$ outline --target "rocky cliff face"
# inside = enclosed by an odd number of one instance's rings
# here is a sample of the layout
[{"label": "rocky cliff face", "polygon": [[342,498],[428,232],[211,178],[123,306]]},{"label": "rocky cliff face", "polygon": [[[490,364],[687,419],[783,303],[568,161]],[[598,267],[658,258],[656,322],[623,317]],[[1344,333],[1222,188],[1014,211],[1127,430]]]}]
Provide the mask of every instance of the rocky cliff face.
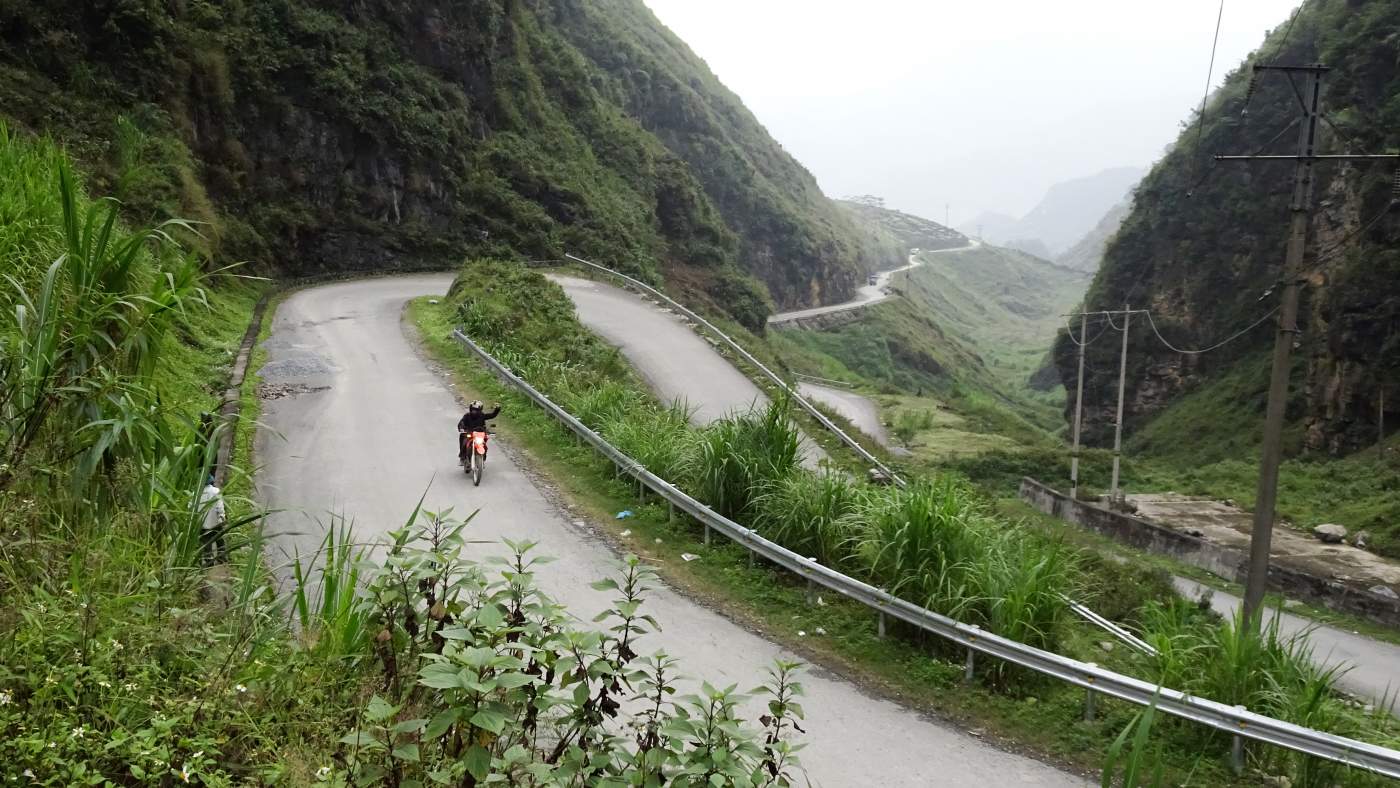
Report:
[{"label": "rocky cliff face", "polygon": [[219,4],[98,1],[77,5],[21,0],[0,7],[0,111],[25,127],[59,136],[138,212],[205,218],[215,250],[290,274],[454,263],[467,253],[554,258],[569,250],[654,276],[679,265],[711,298],[750,325],[761,326],[768,295],[784,306],[844,298],[876,260],[868,239],[822,195],[811,176],[773,141],[734,96],[636,0],[247,0]]},{"label": "rocky cliff face", "polygon": [[[1085,302],[1090,310],[1131,306],[1151,309],[1160,332],[1178,348],[1207,348],[1259,320],[1278,302],[1274,288],[1282,269],[1292,168],[1290,162],[1212,163],[1213,153],[1290,153],[1294,132],[1269,142],[1298,117],[1297,100],[1287,80],[1276,74],[1259,77],[1251,90],[1248,68],[1229,77],[1210,105],[1199,151],[1194,125],[1141,183],[1129,214],[1106,250],[1103,265]],[[1289,415],[1308,449],[1339,454],[1373,443],[1381,390],[1398,401],[1396,312],[1400,310],[1400,214],[1393,210],[1391,165],[1321,165],[1317,168],[1317,208],[1310,226],[1299,367]],[[1261,60],[1285,63],[1323,62],[1333,67],[1326,79],[1322,152],[1395,151],[1400,142],[1400,5],[1357,0],[1311,0],[1303,6],[1286,42],[1280,29],[1261,46]],[[1184,355],[1168,350],[1138,318],[1130,346],[1127,426],[1140,425],[1187,392],[1210,383],[1239,364],[1256,360],[1272,343],[1272,320],[1210,354]],[[1111,331],[1091,346],[1085,401],[1102,436],[1110,428],[1120,335]],[[1062,380],[1073,387],[1077,348],[1062,334],[1054,353]],[[1256,429],[1258,425],[1220,424],[1222,430]]]}]

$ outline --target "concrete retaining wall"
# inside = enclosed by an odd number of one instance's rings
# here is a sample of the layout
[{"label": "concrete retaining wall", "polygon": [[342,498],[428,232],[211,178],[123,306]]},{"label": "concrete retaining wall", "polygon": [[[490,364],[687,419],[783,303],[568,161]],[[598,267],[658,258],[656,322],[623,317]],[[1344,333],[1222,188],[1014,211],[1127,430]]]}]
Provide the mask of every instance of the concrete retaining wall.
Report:
[{"label": "concrete retaining wall", "polygon": [[[1020,488],[1021,499],[1038,510],[1136,548],[1168,556],[1203,569],[1233,582],[1243,583],[1247,575],[1248,556],[1245,551],[1220,545],[1135,517],[1071,499],[1058,491],[1028,477],[1023,479]],[[1333,610],[1363,617],[1388,626],[1400,627],[1400,601],[1328,578],[1320,577],[1273,563],[1269,571],[1268,588],[1289,598],[1320,605]]]}]

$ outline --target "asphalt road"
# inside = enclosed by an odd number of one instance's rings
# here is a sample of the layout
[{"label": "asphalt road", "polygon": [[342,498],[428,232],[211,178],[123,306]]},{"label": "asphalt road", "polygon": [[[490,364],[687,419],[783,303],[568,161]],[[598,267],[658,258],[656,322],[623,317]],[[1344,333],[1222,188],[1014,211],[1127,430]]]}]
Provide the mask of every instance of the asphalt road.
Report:
[{"label": "asphalt road", "polygon": [[703,425],[739,411],[746,411],[756,404],[765,406],[769,400],[758,387],[731,364],[677,315],[665,311],[620,288],[582,278],[551,274],[549,278],[559,284],[573,301],[580,321],[611,344],[616,346],[663,401],[686,403],[694,409],[693,422]]},{"label": "asphalt road", "polygon": [[[686,403],[692,410],[692,422],[702,426],[732,414],[768,405],[769,398],[678,315],[662,309],[621,288],[586,279],[550,273],[549,278],[559,284],[574,303],[580,322],[618,348],[662,401]],[[819,446],[804,435],[801,442],[802,464],[815,469],[827,455]]]},{"label": "asphalt road", "polygon": [[888,435],[880,417],[880,410],[874,401],[862,395],[843,389],[803,381],[798,384],[799,393],[805,398],[822,403],[849,421],[860,430],[884,446],[888,446]]},{"label": "asphalt road", "polygon": [[[427,509],[454,508],[459,516],[479,511],[469,530],[485,555],[504,537],[540,540],[542,552],[560,559],[540,568],[539,583],[586,622],[610,598],[587,584],[613,571],[618,555],[585,523],[574,521],[545,496],[518,464],[508,439],[497,438],[481,487],[474,489],[455,463],[455,423],[461,408],[445,384],[418,356],[401,323],[402,306],[411,296],[445,292],[449,276],[401,276],[328,285],[297,292],[279,306],[266,347],[269,358],[261,373],[269,393],[257,439],[259,497],[267,506],[284,510],[270,521],[271,555],[313,551],[333,514],[354,519],[358,541],[369,541],[400,525],[425,492]],[[805,676],[806,748],[801,754],[813,784],[827,786],[1085,785],[1087,781],[1028,758],[1012,754],[888,701],[877,699],[821,670]],[[747,689],[765,680],[765,669],[776,656],[792,657],[780,646],[695,603],[665,586],[654,592],[645,606],[665,629],[640,641],[640,652],[663,649],[681,659],[685,674]]]},{"label": "asphalt road", "polygon": [[[1357,696],[1377,704],[1390,704],[1394,712],[1400,685],[1400,646],[1375,640],[1334,627],[1321,625],[1310,619],[1284,612],[1280,618],[1280,631],[1290,636],[1307,632],[1315,661],[1326,667],[1341,665],[1349,668],[1337,681],[1341,687]],[[1213,589],[1186,578],[1174,577],[1174,583],[1179,592],[1194,599],[1209,590],[1212,609],[1229,619],[1236,614],[1242,602],[1239,597]]]},{"label": "asphalt road", "polygon": [[[886,300],[892,296],[886,291],[890,281],[895,274],[914,268],[922,264],[917,255],[910,255],[908,264],[904,266],[879,273],[875,284],[862,286],[858,290],[855,298],[838,304],[779,313],[769,316],[767,323],[774,324],[836,312],[845,311],[866,306]],[[967,246],[946,249],[921,251],[920,255],[938,253],[964,251],[974,248],[981,244],[973,239]]]}]

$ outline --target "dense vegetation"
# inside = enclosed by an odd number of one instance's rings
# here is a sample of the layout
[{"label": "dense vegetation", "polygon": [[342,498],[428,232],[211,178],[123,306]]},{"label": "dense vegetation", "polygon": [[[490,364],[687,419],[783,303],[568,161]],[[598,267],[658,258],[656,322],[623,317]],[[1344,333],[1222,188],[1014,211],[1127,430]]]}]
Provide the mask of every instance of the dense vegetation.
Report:
[{"label": "dense vegetation", "polygon": [[294,562],[290,594],[280,595],[264,559],[257,513],[231,519],[231,564],[207,568],[201,535],[210,503],[199,495],[227,424],[203,425],[197,415],[223,392],[233,349],[246,329],[252,291],[208,272],[209,261],[179,243],[194,238],[189,223],[172,221],[150,230],[127,230],[113,201],[87,200],[61,151],[50,143],[16,139],[0,124],[0,256],[9,266],[0,298],[0,633],[0,780],[34,785],[374,785],[475,784],[493,774],[517,784],[785,785],[798,764],[792,739],[802,714],[793,663],[778,663],[760,693],[769,714],[754,728],[735,713],[744,696],[726,688],[678,683],[679,663],[663,653],[642,657],[646,633],[657,626],[642,608],[653,574],[633,558],[597,586],[617,595],[594,631],[534,587],[532,568],[546,560],[532,544],[511,545],[512,563],[488,568],[464,557],[463,523],[445,514],[413,512],[375,561],[348,529],[328,532],[314,567]]},{"label": "dense vegetation", "polygon": [[[1213,163],[1213,153],[1294,153],[1295,134],[1278,135],[1299,117],[1295,86],[1277,72],[1251,77],[1251,63],[1324,63],[1334,69],[1325,75],[1321,153],[1393,151],[1400,147],[1400,71],[1396,67],[1400,43],[1392,34],[1400,23],[1400,10],[1394,3],[1307,0],[1294,19],[1269,36],[1246,64],[1230,75],[1209,104],[1200,130],[1192,121],[1174,147],[1139,185],[1130,213],[1106,250],[1104,264],[1085,303],[1092,309],[1119,308],[1125,303],[1152,309],[1160,331],[1179,348],[1207,347],[1256,321],[1278,302],[1274,285],[1281,273],[1293,167],[1289,162]],[[1395,379],[1397,291],[1399,213],[1390,210],[1392,171],[1386,164],[1318,164],[1315,211],[1309,234],[1300,368],[1294,380],[1296,397],[1288,413],[1299,434],[1294,448],[1341,455],[1374,444],[1381,389]],[[1135,431],[1191,389],[1212,384],[1271,344],[1273,334],[1266,326],[1214,352],[1192,358],[1171,352],[1149,332],[1138,332],[1131,342],[1127,424]],[[1107,403],[1116,380],[1116,343],[1102,341],[1091,348],[1090,402]],[[1256,420],[1233,418],[1225,410],[1208,427],[1213,432],[1236,434],[1247,445]],[[1073,380],[1076,348],[1063,336],[1055,348],[1061,380]],[[1094,412],[1092,437],[1102,440],[1107,417],[1101,406]]]},{"label": "dense vegetation", "polygon": [[[1314,668],[1304,640],[1219,621],[1198,605],[1177,598],[1163,576],[1078,553],[1034,530],[998,517],[984,497],[954,474],[919,479],[907,490],[861,485],[840,474],[801,468],[798,436],[782,402],[698,428],[691,425],[683,408],[660,405],[612,349],[578,324],[564,291],[540,275],[503,262],[468,262],[459,282],[497,282],[489,287],[456,287],[444,309],[475,339],[505,363],[628,454],[722,512],[783,545],[926,606],[1018,640],[1108,664],[1128,672],[1284,718],[1356,736],[1385,739],[1393,734],[1386,716],[1361,714],[1331,690],[1336,674]],[[1159,647],[1157,659],[1104,650],[1077,637],[1059,593],[1079,594],[1106,614],[1133,626]],[[1305,785],[1367,784],[1368,778],[1263,748],[1254,755],[1256,765],[1270,773],[1288,772]],[[1160,721],[1155,736],[1178,753],[1214,761],[1229,747],[1225,740],[1202,742],[1199,729],[1178,721]],[[1052,695],[1061,691],[1001,665],[979,671],[984,682],[1002,692]]]},{"label": "dense vegetation", "polygon": [[146,218],[182,215],[206,222],[206,243],[232,259],[251,259],[269,270],[293,273],[450,265],[466,251],[556,258],[566,251],[597,256],[648,276],[670,275],[756,329],[769,308],[761,280],[780,304],[805,304],[846,295],[865,271],[882,263],[866,237],[820,193],[812,177],[774,142],[734,96],[636,0],[431,3],[331,0],[249,0],[233,3],[7,3],[0,11],[0,110],[25,128],[54,134],[79,154],[100,184]]}]

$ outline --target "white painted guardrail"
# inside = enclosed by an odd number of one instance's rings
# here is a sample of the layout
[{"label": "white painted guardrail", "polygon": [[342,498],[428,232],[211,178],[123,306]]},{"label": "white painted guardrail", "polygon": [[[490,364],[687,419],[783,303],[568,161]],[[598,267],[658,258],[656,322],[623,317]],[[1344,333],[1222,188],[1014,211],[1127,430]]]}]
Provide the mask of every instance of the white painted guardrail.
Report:
[{"label": "white painted guardrail", "polygon": [[1304,727],[1170,689],[1010,640],[914,605],[785,548],[719,514],[633,460],[499,362],[458,329],[453,336],[477,356],[499,377],[519,390],[629,476],[705,526],[706,532],[717,531],[756,555],[807,580],[810,585],[821,586],[866,605],[880,615],[881,631],[887,615],[967,648],[967,676],[972,676],[975,654],[983,654],[1087,689],[1090,705],[1094,694],[1100,693],[1142,706],[1155,705],[1159,710],[1244,739],[1255,740],[1393,778],[1400,778],[1400,751]]}]

